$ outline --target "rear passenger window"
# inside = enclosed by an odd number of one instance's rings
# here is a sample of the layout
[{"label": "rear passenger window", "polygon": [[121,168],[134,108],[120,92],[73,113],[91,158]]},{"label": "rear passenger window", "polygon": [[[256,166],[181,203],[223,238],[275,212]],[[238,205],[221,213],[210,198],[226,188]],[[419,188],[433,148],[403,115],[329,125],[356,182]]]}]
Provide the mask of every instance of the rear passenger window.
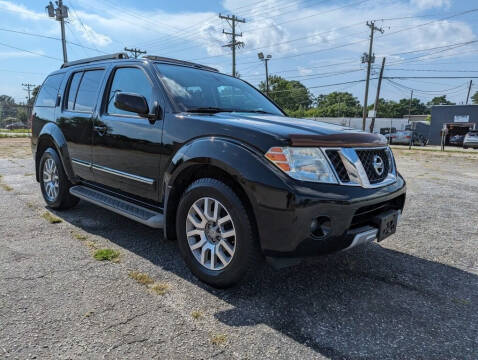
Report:
[{"label": "rear passenger window", "polygon": [[73,111],[74,107],[75,101],[78,88],[79,85],[82,77],[83,76],[83,72],[78,72],[73,74],[70,84],[68,93],[67,104],[66,108]]},{"label": "rear passenger window", "polygon": [[88,112],[92,112],[95,106],[97,98],[98,90],[100,86],[104,71],[105,70],[92,70],[90,71],[85,71],[81,80],[77,94],[74,106],[74,110],[79,111]]},{"label": "rear passenger window", "polygon": [[35,102],[35,106],[42,106],[55,107],[59,88],[61,84],[62,80],[64,76],[64,73],[58,74],[48,76],[41,87],[40,91]]}]

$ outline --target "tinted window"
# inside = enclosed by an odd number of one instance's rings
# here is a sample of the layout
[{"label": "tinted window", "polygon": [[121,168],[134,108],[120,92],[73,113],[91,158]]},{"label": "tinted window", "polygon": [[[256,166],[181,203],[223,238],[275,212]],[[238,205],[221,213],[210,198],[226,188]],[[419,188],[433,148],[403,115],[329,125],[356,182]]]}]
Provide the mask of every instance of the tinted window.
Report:
[{"label": "tinted window", "polygon": [[272,113],[278,115],[283,115],[279,109],[256,89],[248,84],[238,79],[215,72],[180,66],[165,64],[157,64],[163,82],[168,89],[175,102],[182,111],[189,111],[198,108],[217,107],[227,111],[248,112],[252,111]]},{"label": "tinted window", "polygon": [[62,80],[65,74],[54,74],[56,75],[51,75],[47,77],[43,84],[37,97],[35,105],[38,106],[49,106],[54,107],[56,104],[56,100],[59,88]]},{"label": "tinted window", "polygon": [[118,114],[137,115],[137,114],[116,108],[114,104],[114,98],[116,93],[121,92],[125,92],[138,94],[144,96],[146,99],[151,110],[152,100],[152,86],[145,74],[141,69],[135,68],[118,68],[115,72],[108,96],[108,102],[107,113],[112,114]]},{"label": "tinted window", "polygon": [[91,112],[94,108],[96,103],[98,91],[101,81],[103,76],[104,70],[94,70],[92,71],[86,71],[82,77],[76,98],[74,110],[81,111]]},{"label": "tinted window", "polygon": [[83,72],[78,72],[73,74],[70,84],[68,94],[67,102],[67,106],[66,108],[70,110],[74,109],[75,100],[79,84],[83,75]]}]

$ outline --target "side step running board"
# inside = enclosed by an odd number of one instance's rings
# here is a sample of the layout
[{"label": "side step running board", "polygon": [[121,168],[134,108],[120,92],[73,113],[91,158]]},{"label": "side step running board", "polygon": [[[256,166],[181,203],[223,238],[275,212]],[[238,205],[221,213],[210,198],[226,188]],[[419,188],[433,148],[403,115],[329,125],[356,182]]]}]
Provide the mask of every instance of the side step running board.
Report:
[{"label": "side step running board", "polygon": [[163,228],[164,220],[163,214],[154,211],[116,197],[104,193],[85,186],[78,185],[70,188],[70,193],[79,198],[114,212],[153,228]]}]

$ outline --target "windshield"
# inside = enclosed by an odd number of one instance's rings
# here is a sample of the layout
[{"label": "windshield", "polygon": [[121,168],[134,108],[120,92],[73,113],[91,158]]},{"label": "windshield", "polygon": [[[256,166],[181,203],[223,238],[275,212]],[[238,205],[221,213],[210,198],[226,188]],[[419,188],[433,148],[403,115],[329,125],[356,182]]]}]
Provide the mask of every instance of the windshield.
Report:
[{"label": "windshield", "polygon": [[248,112],[269,113],[283,116],[283,113],[271,102],[255,88],[240,80],[235,78],[214,72],[181,66],[157,63],[156,65],[160,72],[161,78],[171,95],[174,101],[182,111],[216,112],[225,111]]}]

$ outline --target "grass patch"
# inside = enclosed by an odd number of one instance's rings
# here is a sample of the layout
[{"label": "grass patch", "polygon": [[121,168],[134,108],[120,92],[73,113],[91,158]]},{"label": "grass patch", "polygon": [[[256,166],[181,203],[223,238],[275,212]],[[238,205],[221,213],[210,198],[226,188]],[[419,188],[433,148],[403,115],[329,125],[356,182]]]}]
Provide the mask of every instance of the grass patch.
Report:
[{"label": "grass patch", "polygon": [[201,312],[196,310],[197,311],[192,311],[191,316],[195,319],[197,320],[203,318],[204,316]]},{"label": "grass patch", "polygon": [[26,177],[36,175],[33,173],[25,173],[24,176]]},{"label": "grass patch", "polygon": [[97,248],[97,244],[95,242],[88,240],[86,242],[85,240],[85,244],[89,249],[93,250],[96,250]]},{"label": "grass patch", "polygon": [[218,345],[216,346],[223,345],[227,342],[227,336],[224,334],[216,334],[211,336],[210,340],[213,345]]},{"label": "grass patch", "polygon": [[137,271],[130,271],[128,274],[129,277],[135,280],[139,283],[143,285],[149,285],[154,283],[154,281],[148,274],[139,272]]},{"label": "grass patch", "polygon": [[2,128],[1,130],[0,128],[0,132],[11,133],[31,133],[31,130],[29,129],[6,129]]},{"label": "grass patch", "polygon": [[49,212],[44,212],[41,216],[49,222],[49,223],[54,224],[61,223],[62,221],[61,219],[55,216]]},{"label": "grass patch", "polygon": [[82,241],[84,241],[88,239],[88,236],[83,234],[77,233],[72,232],[72,236],[76,239]]},{"label": "grass patch", "polygon": [[4,183],[0,184],[0,185],[2,188],[3,189],[6,191],[13,191],[14,189],[10,186],[6,184],[2,184]]},{"label": "grass patch", "polygon": [[149,287],[154,292],[159,295],[163,295],[169,292],[170,288],[169,284],[165,283],[155,283]]},{"label": "grass patch", "polygon": [[103,248],[105,249],[99,249],[94,252],[93,256],[96,260],[101,261],[112,261],[116,260],[119,256],[120,252],[116,250],[107,248]]}]

